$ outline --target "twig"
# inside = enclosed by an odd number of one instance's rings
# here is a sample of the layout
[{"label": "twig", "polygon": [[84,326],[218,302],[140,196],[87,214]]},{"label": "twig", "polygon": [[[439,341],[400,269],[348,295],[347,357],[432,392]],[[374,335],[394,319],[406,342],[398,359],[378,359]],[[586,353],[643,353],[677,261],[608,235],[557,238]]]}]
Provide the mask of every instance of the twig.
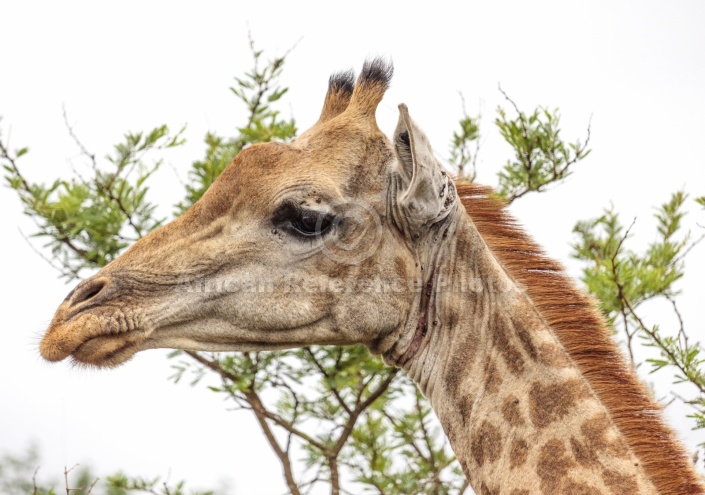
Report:
[{"label": "twig", "polygon": [[63,119],[66,127],[70,136],[78,147],[83,155],[87,157],[91,161],[93,170],[97,170],[97,165],[94,153],[90,153],[74,132],[73,128],[68,121],[67,111],[64,105],[62,105],[62,109]]},{"label": "twig", "polygon": [[[296,428],[290,423],[265,408],[258,394],[251,389],[250,391],[242,392],[245,399],[256,413],[260,413],[263,417],[272,421],[283,428],[313,445],[323,451],[326,451],[326,446],[317,441],[313,438],[302,431]],[[239,377],[224,369],[220,365],[217,361],[211,361],[192,351],[185,351],[185,353],[203,365],[214,371],[232,382],[240,381]]]},{"label": "twig", "polygon": [[93,489],[99,480],[99,478],[96,478],[88,488],[86,495],[90,495]]},{"label": "twig", "polygon": [[363,401],[358,404],[353,411],[345,425],[339,439],[331,450],[331,453],[337,456],[352,432],[353,427],[361,413],[366,409],[378,398],[384,393],[392,382],[396,377],[398,369],[396,368],[389,372],[389,376]]},{"label": "twig", "polygon": [[512,105],[518,116],[518,119],[521,124],[522,135],[528,148],[523,153],[523,161],[520,156],[520,160],[526,172],[526,186],[521,189],[517,189],[506,199],[506,203],[510,204],[515,200],[520,198],[532,191],[542,192],[545,187],[566,177],[569,168],[583,158],[583,154],[587,148],[589,144],[591,136],[591,115],[588,123],[586,141],[580,146],[576,146],[573,158],[569,158],[570,152],[562,144],[560,147],[565,163],[561,166],[556,165],[563,161],[556,157],[554,152],[556,148],[552,148],[549,150],[541,150],[547,155],[548,161],[551,165],[551,175],[545,180],[539,180],[538,184],[532,184],[532,172],[534,168],[534,160],[532,156],[532,152],[535,148],[529,140],[529,131],[524,114],[519,110],[518,106],[498,84],[498,88],[507,101]]},{"label": "twig", "polygon": [[[34,194],[31,187],[19,170],[13,157],[10,156],[8,151],[0,139],[0,158],[5,159],[10,165],[10,166],[22,185],[22,190],[31,197],[34,198]],[[86,259],[87,251],[77,247],[73,244],[68,235],[60,225],[56,224],[52,224],[59,234],[57,240],[65,244],[70,249],[80,257]],[[26,199],[24,203],[28,203]],[[31,209],[31,203],[29,206]]]},{"label": "twig", "polygon": [[65,483],[66,495],[70,495],[70,491],[74,491],[77,489],[71,489],[69,488],[68,475],[72,470],[76,468],[80,464],[76,464],[73,466],[69,469],[67,469],[65,465],[64,470],[64,475]]},{"label": "twig", "polygon": [[283,450],[274,436],[266,420],[268,411],[264,407],[258,395],[254,391],[246,394],[254,412],[257,420],[266,437],[275,453],[280,460],[284,471],[284,474],[287,485],[291,491],[292,495],[301,495],[297,484],[294,479],[290,459],[288,453]]},{"label": "twig", "polygon": [[[517,105],[501,87],[498,83],[498,88],[505,98],[514,108],[518,115],[522,128],[522,134],[525,140],[528,144],[528,131],[524,117]],[[526,151],[524,154],[525,158],[524,167],[527,173],[527,191],[521,194],[522,195],[531,190],[531,171],[533,164],[529,146]],[[512,196],[508,202],[511,203],[511,202],[521,196]]]},{"label": "twig", "polygon": [[686,368],[680,363],[678,359],[668,347],[664,343],[657,333],[649,329],[642,320],[636,313],[627,299],[623,296],[623,301],[629,310],[632,316],[637,322],[642,330],[658,345],[659,349],[667,355],[671,360],[671,365],[675,367],[683,373],[683,377],[687,379],[691,383],[703,394],[705,394],[705,384],[700,383],[696,380],[692,379],[693,378]]},{"label": "twig", "polygon": [[20,173],[15,161],[13,157],[11,157],[8,151],[5,147],[3,142],[0,139],[0,157],[8,161],[15,174],[19,178],[22,183],[24,189],[27,193],[32,194],[31,188],[25,179]]},{"label": "twig", "polygon": [[33,490],[32,495],[39,495],[39,492],[36,478],[39,470],[39,467],[37,467],[34,472],[32,478],[33,486]]},{"label": "twig", "polygon": [[62,266],[60,267],[54,264],[54,262],[47,257],[34,246],[26,235],[22,231],[19,227],[18,230],[21,236],[32,250],[41,258],[49,264],[53,268],[58,271],[68,275],[74,278],[78,278],[78,272],[65,262],[62,262]]},{"label": "twig", "polygon": [[[311,359],[316,367],[327,380],[331,379],[329,375],[325,370],[309,347],[305,347],[304,349]],[[330,389],[340,405],[349,415],[352,414],[352,410],[350,408],[340,395],[337,388],[328,383]]]},{"label": "twig", "polygon": [[422,432],[424,441],[429,452],[428,462],[431,467],[434,471],[438,472],[436,464],[433,453],[433,447],[431,439],[424,422],[423,412],[421,406],[418,395],[415,398],[415,408],[419,422],[420,428]]},{"label": "twig", "polygon": [[620,281],[618,271],[619,261],[617,257],[621,249],[623,244],[627,238],[636,221],[636,216],[630,225],[627,229],[615,248],[611,261],[613,281],[618,289],[618,296],[621,308],[620,310],[624,321],[624,328],[627,339],[627,348],[632,366],[635,370],[638,367],[635,362],[634,354],[632,344],[635,332],[629,332],[628,320],[625,303],[626,297],[624,293],[623,287]]},{"label": "twig", "polygon": [[672,304],[674,312],[676,315],[679,322],[678,337],[680,346],[685,349],[688,345],[688,337],[684,329],[684,322],[681,314],[678,308],[677,303],[671,296],[667,295],[664,297]]},{"label": "twig", "polygon": [[[291,464],[288,453],[282,448],[276,439],[266,419],[268,419],[283,427],[292,433],[302,438],[318,448],[324,451],[324,446],[311,437],[293,427],[293,426],[265,408],[258,394],[254,390],[253,386],[249,392],[242,392],[257,420],[271,447],[279,459],[283,467],[285,480],[292,494],[297,495],[301,495],[297,485],[294,479]],[[234,382],[239,381],[239,377],[221,367],[219,362],[209,360],[192,351],[185,351],[185,353],[203,365]]]},{"label": "twig", "polygon": [[417,444],[412,432],[407,431],[400,428],[398,422],[389,414],[386,411],[382,410],[381,413],[400,433],[404,439],[413,449],[419,456],[422,459],[428,462],[426,456]]},{"label": "twig", "polygon": [[679,262],[685,258],[693,248],[705,239],[705,234],[704,234],[690,244],[678,257],[674,259],[674,262]]}]

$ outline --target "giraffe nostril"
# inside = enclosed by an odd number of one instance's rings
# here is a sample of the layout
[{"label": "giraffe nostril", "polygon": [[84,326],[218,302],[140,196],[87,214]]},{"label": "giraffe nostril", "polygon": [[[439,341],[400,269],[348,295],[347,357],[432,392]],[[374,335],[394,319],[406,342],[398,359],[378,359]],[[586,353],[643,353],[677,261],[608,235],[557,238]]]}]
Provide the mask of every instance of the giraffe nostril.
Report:
[{"label": "giraffe nostril", "polygon": [[108,280],[104,278],[100,278],[98,279],[90,279],[85,281],[72,291],[71,306],[75,306],[91,299],[97,295],[107,286]]}]

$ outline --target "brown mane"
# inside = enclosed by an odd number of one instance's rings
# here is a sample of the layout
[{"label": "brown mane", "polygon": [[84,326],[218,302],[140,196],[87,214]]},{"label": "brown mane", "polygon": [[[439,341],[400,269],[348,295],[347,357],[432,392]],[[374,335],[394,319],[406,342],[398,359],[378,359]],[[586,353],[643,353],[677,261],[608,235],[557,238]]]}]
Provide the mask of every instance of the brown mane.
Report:
[{"label": "brown mane", "polygon": [[525,290],[587,380],[597,396],[608,409],[614,422],[640,461],[659,493],[666,495],[678,495],[702,493],[703,488],[690,460],[671,429],[662,420],[659,406],[651,398],[616,346],[609,328],[592,299],[576,286],[559,263],[545,256],[542,250],[523,230],[507,211],[502,202],[492,197],[490,188],[473,184],[457,184],[458,193],[471,219],[490,249],[508,272]]}]

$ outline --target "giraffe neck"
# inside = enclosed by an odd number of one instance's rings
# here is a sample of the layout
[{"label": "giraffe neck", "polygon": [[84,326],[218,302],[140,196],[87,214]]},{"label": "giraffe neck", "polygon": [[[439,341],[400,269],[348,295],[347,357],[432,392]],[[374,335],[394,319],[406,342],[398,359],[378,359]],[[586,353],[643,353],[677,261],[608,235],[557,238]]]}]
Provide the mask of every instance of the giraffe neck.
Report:
[{"label": "giraffe neck", "polygon": [[408,352],[398,361],[428,397],[473,488],[479,494],[527,495],[532,494],[657,494],[639,461],[612,420],[608,410],[598,399],[586,380],[527,296],[504,271],[486,246],[470,220],[459,216],[453,220],[451,241],[443,252],[436,250],[421,260],[430,277],[431,296],[417,298],[419,311],[428,322],[428,329],[419,339],[418,322]]}]

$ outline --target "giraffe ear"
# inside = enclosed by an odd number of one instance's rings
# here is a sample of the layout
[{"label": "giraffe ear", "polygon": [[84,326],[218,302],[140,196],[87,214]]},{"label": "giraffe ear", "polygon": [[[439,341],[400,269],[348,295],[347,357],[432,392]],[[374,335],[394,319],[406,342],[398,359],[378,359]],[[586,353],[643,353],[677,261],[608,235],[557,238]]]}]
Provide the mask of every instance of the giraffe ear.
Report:
[{"label": "giraffe ear", "polygon": [[403,184],[402,190],[399,195],[398,202],[411,229],[417,232],[445,218],[451,210],[456,197],[455,188],[453,182],[441,168],[434,156],[431,146],[427,137],[411,118],[406,105],[402,103],[399,107],[400,114],[394,137],[394,144]]},{"label": "giraffe ear", "polygon": [[350,101],[354,88],[355,77],[353,70],[348,70],[332,74],[329,79],[328,90],[325,99],[323,108],[318,122],[321,123],[328,121],[341,113],[346,109]]}]

